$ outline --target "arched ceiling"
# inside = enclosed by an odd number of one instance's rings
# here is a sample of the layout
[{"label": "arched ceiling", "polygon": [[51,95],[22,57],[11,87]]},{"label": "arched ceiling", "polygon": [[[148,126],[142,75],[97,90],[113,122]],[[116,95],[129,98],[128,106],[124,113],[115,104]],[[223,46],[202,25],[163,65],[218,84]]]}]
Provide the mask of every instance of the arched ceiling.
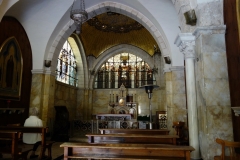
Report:
[{"label": "arched ceiling", "polygon": [[[71,7],[73,1],[59,0],[30,0],[10,0],[6,1],[3,1],[0,6],[0,19],[4,16],[11,16],[16,18],[22,25],[25,29],[30,41],[33,54],[33,70],[45,70],[43,63],[45,59],[52,60],[52,67],[49,69],[54,73],[57,62],[56,60],[61,47],[65,41],[74,31],[75,27],[70,27],[73,25],[69,15]],[[163,56],[170,56],[172,59],[172,66],[183,66],[183,56],[179,51],[178,47],[174,43],[176,36],[180,32],[178,26],[179,26],[178,15],[171,0],[155,0],[150,3],[144,0],[85,0],[86,10],[89,14],[90,18],[103,13],[110,11],[123,14],[128,16],[142,24],[151,34],[157,42],[161,50]],[[144,33],[138,32],[133,34],[127,33],[129,36],[121,41],[115,42],[108,46],[104,45],[99,49],[98,53],[93,51],[89,51],[86,44],[87,40],[93,47],[100,47],[99,44],[103,38],[114,33],[105,33],[106,36],[101,36],[88,31],[90,33],[86,36],[93,36],[97,39],[92,42],[88,41],[89,37],[85,37],[85,47],[87,55],[95,53],[97,56],[107,49],[117,45],[115,44],[123,43],[133,45],[142,49],[146,45],[149,41],[146,42],[142,41],[134,44],[130,42],[129,38],[134,38],[138,41],[147,39],[148,35]],[[145,51],[149,53],[153,53],[154,45],[151,44],[150,49],[143,49]],[[113,37],[108,39],[113,40]]]},{"label": "arched ceiling", "polygon": [[80,38],[82,41],[86,56],[92,55],[98,57],[102,53],[108,49],[117,45],[122,44],[129,44],[137,47],[147,52],[152,56],[154,53],[154,46],[158,46],[156,42],[150,33],[142,25],[138,23],[134,20],[126,16],[119,14],[107,12],[94,17],[86,22],[82,26],[82,31],[80,34]]}]

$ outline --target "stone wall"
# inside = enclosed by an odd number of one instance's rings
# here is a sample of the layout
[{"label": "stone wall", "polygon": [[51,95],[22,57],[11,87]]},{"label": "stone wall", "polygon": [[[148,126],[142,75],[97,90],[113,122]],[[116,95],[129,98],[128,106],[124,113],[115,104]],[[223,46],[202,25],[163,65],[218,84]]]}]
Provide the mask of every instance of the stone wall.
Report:
[{"label": "stone wall", "polygon": [[166,87],[166,96],[167,100],[166,101],[168,117],[168,127],[171,131],[170,130],[170,134],[175,134],[175,130],[172,127],[174,121],[180,121],[185,122],[186,127],[187,125],[187,117],[186,98],[185,81],[184,68],[182,67],[175,67],[175,70],[171,72],[165,73]]},{"label": "stone wall", "polygon": [[79,113],[78,114],[76,107],[77,109],[77,88],[69,85],[63,84],[65,83],[58,82],[56,81],[55,93],[54,102],[54,106],[66,106],[68,110],[69,114],[69,120],[71,121],[75,119]]},{"label": "stone wall", "polygon": [[225,29],[221,30],[216,30],[216,32],[209,30],[206,32],[202,30],[198,31],[196,42],[196,52],[197,56],[196,63],[196,77],[197,99],[198,114],[199,128],[199,138],[202,158],[205,160],[212,160],[214,155],[220,155],[221,151],[220,145],[215,142],[216,138],[220,138],[228,140],[232,140],[233,134],[232,128],[231,111],[230,102],[229,87],[227,67],[226,53],[224,33],[225,33]]}]

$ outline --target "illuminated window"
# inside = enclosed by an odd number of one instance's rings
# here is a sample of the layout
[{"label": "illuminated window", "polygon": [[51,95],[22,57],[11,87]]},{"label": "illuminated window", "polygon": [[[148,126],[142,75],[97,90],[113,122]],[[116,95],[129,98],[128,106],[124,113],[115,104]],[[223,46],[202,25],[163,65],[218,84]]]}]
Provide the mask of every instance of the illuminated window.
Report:
[{"label": "illuminated window", "polygon": [[95,81],[94,88],[119,88],[122,84],[127,88],[137,88],[144,85],[149,84],[156,84],[156,81],[151,68],[150,68],[148,64],[139,57],[130,53],[122,53],[112,57],[105,62],[98,71]]},{"label": "illuminated window", "polygon": [[58,62],[56,72],[56,80],[73,86],[77,86],[77,77],[76,79],[77,71],[77,66],[74,54],[70,45],[68,41],[66,41],[63,46],[60,53],[58,58]]}]

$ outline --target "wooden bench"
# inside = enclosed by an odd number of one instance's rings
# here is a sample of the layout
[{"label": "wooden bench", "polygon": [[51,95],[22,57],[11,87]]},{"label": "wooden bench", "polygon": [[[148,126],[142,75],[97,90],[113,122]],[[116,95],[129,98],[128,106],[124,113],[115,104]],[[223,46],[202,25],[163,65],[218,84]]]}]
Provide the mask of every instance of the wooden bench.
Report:
[{"label": "wooden bench", "polygon": [[[11,154],[13,160],[17,160],[21,158],[21,159],[26,160],[27,160],[27,157],[28,153],[33,149],[30,149],[22,151],[21,147],[20,149],[18,144],[19,138],[19,131],[1,131],[0,129],[0,141],[3,142],[11,142],[11,145],[9,146],[4,146],[0,147],[0,153],[3,154]],[[5,144],[7,143],[3,143],[3,145]]]},{"label": "wooden bench", "polygon": [[176,135],[157,135],[139,134],[86,134],[86,135],[88,138],[88,142],[91,143],[139,143],[158,144],[171,144],[176,145],[176,139],[180,137]]},{"label": "wooden bench", "polygon": [[135,134],[149,134],[168,135],[170,131],[171,130],[163,129],[150,129],[152,130],[148,129],[99,129],[101,134],[116,134],[120,133]]},{"label": "wooden bench", "polygon": [[64,160],[73,159],[75,158],[80,159],[112,159],[116,160],[121,159],[121,160],[126,159],[137,159],[142,160],[146,159],[171,160],[190,160],[190,152],[195,150],[194,149],[194,148],[190,146],[181,146],[161,144],[122,144],[124,143],[106,144],[78,143],[65,142],[59,146],[64,148]]},{"label": "wooden bench", "polygon": [[[216,141],[217,143],[221,145],[221,153],[222,151],[221,155],[218,156],[214,156],[214,160],[240,160],[240,154],[235,152],[237,151],[235,150],[239,150],[240,148],[240,142],[228,141],[221,139],[217,138]],[[226,149],[229,150],[229,155],[224,154],[226,153],[225,151]]]},{"label": "wooden bench", "polygon": [[0,126],[0,131],[6,131],[4,130],[13,131],[18,131],[22,133],[40,133],[42,137],[41,144],[41,151],[39,157],[39,159],[42,159],[44,155],[46,148],[48,151],[48,155],[47,159],[52,159],[51,149],[52,145],[55,142],[53,141],[46,141],[46,135],[48,128],[49,127],[31,127],[15,126]]}]

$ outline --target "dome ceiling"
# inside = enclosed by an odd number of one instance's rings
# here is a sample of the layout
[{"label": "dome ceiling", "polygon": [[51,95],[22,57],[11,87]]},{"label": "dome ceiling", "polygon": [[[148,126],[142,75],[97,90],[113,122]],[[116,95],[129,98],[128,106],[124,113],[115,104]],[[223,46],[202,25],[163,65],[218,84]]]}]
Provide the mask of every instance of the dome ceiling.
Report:
[{"label": "dome ceiling", "polygon": [[116,13],[111,12],[107,12],[94,17],[86,22],[82,25],[82,32],[80,35],[80,39],[82,40],[83,46],[85,50],[86,56],[92,55],[98,57],[102,53],[108,49],[112,47],[116,46],[120,44],[127,44],[135,46],[141,48],[152,56],[154,53],[154,46],[158,46],[156,42],[149,32],[140,24],[134,20],[126,16]]}]

